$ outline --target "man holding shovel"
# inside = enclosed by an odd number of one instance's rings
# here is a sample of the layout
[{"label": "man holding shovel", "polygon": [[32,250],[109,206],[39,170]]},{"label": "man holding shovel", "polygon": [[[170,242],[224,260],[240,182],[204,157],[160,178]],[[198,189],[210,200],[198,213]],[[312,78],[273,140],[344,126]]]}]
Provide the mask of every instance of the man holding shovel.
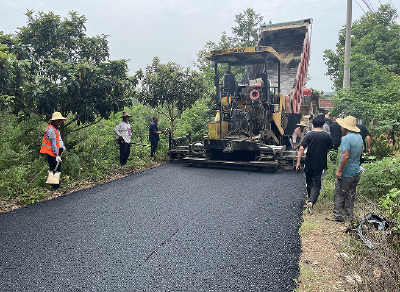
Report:
[{"label": "man holding shovel", "polygon": [[[45,130],[41,148],[39,153],[43,153],[47,155],[48,162],[50,171],[54,171],[61,172],[61,155],[65,148],[59,129],[62,123],[68,119],[64,118],[60,112],[54,112],[51,119],[49,120],[49,124]],[[58,181],[58,184],[51,184],[54,189],[58,189],[60,185]]]}]

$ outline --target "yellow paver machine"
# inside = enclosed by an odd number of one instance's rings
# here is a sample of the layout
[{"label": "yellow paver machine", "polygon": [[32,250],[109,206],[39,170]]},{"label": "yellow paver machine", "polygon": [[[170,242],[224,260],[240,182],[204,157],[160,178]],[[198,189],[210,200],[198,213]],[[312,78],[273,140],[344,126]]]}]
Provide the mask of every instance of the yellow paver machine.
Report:
[{"label": "yellow paver machine", "polygon": [[[170,140],[170,160],[205,166],[234,167],[247,167],[272,170],[295,168],[297,153],[290,149],[290,138],[301,119],[308,121],[312,114],[311,95],[304,89],[309,61],[311,18],[294,22],[264,25],[260,28],[258,46],[211,51],[208,59],[214,62],[215,69],[216,105],[214,121],[208,124],[208,134],[203,141],[191,141],[190,135],[183,138],[188,138],[188,145],[182,145],[177,141],[183,137]],[[240,81],[236,82],[235,76],[229,72],[233,66],[244,66],[245,70]],[[223,77],[218,76],[218,64],[228,64],[228,69]]]}]

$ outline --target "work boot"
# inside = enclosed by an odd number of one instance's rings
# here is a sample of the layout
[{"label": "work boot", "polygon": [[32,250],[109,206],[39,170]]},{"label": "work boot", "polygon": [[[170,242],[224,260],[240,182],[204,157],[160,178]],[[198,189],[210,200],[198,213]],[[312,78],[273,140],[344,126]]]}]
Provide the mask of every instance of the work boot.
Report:
[{"label": "work boot", "polygon": [[307,204],[307,208],[310,215],[314,214],[313,213],[313,203],[312,202],[308,202]]},{"label": "work boot", "polygon": [[330,216],[326,217],[326,220],[338,222],[344,222],[344,219],[343,218],[339,218],[335,216],[332,214]]}]

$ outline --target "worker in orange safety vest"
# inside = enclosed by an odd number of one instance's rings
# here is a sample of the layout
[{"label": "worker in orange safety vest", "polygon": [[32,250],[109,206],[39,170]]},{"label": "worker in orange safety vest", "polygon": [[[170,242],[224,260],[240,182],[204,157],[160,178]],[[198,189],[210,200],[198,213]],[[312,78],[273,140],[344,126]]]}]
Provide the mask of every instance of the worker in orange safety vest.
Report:
[{"label": "worker in orange safety vest", "polygon": [[[49,120],[49,124],[46,128],[44,134],[41,147],[40,152],[46,154],[47,156],[49,167],[51,171],[57,171],[61,172],[61,153],[66,150],[60,133],[59,128],[63,122],[68,119],[64,118],[60,112],[54,112],[51,119]],[[60,184],[52,184],[52,187],[55,189],[59,188]],[[56,170],[57,162],[60,162]]]}]

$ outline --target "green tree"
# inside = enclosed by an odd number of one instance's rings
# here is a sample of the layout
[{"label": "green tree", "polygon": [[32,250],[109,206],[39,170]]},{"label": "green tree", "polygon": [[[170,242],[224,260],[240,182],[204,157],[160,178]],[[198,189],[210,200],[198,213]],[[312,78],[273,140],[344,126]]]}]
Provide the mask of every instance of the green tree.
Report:
[{"label": "green tree", "polygon": [[334,100],[335,107],[334,114],[352,115],[358,118],[363,119],[364,123],[369,123],[378,118],[381,129],[392,133],[400,134],[399,124],[393,121],[400,121],[400,76],[389,71],[388,67],[380,65],[374,58],[358,54],[352,57],[352,61],[350,67],[351,76],[353,81],[348,91],[337,91],[337,96]]},{"label": "green tree", "polygon": [[[398,16],[397,11],[393,6],[388,4],[380,6],[376,12],[368,12],[358,20],[355,21],[352,25],[351,55],[360,54],[365,56],[369,56],[381,65],[386,66],[388,71],[396,74],[400,74],[400,26],[395,22]],[[327,75],[329,75],[333,81],[336,89],[341,89],[343,84],[344,56],[345,36],[346,32],[345,27],[339,31],[339,39],[336,45],[336,51],[328,49],[324,51],[324,60],[328,68]],[[351,84],[355,81],[353,73],[351,76]]]},{"label": "green tree", "polygon": [[233,39],[236,46],[247,47],[256,46],[258,42],[258,29],[263,21],[263,16],[255,12],[253,8],[248,8],[242,12],[244,13],[240,13],[235,16],[235,21],[238,25],[231,28],[234,35]]},{"label": "green tree", "polygon": [[[0,43],[0,109],[7,108],[11,110],[11,108],[14,96],[16,95],[19,89],[23,86],[27,79],[29,66],[30,65],[26,60],[19,61],[16,56],[9,53],[8,50],[8,46]],[[0,39],[4,37],[0,31]]]},{"label": "green tree", "polygon": [[152,107],[158,107],[163,115],[167,117],[170,123],[171,134],[173,134],[175,121],[182,113],[186,109],[190,107],[207,92],[203,75],[189,68],[185,68],[173,62],[169,62],[161,65],[159,57],[154,57],[152,64],[147,66],[144,73],[141,69],[136,75],[141,78],[139,93],[139,101]]},{"label": "green tree", "polygon": [[[214,87],[214,75],[215,73],[214,64],[205,57],[210,56],[210,51],[214,50],[227,49],[237,47],[245,47],[258,45],[258,29],[263,21],[263,16],[255,12],[253,8],[248,8],[242,12],[236,15],[234,21],[238,24],[232,28],[232,36],[230,36],[224,31],[218,43],[211,41],[207,42],[202,50],[197,53],[197,60],[194,64],[200,71],[204,73],[210,87]],[[244,71],[244,67],[239,67],[237,68],[231,68],[232,72],[239,80]],[[226,64],[218,64],[218,75],[221,77],[228,68]]]},{"label": "green tree", "polygon": [[78,130],[98,122],[104,118],[108,118],[111,113],[120,111],[125,106],[130,104],[131,96],[136,82],[136,78],[128,76],[127,60],[109,61],[108,41],[106,35],[91,37],[86,36],[85,17],[75,12],[69,12],[69,18],[62,18],[52,12],[47,13],[41,12],[34,14],[33,10],[26,13],[28,20],[28,24],[20,29],[15,36],[8,38],[0,38],[0,43],[6,43],[8,50],[20,60],[28,59],[31,64],[28,82],[22,88],[15,92],[13,103],[14,114],[28,115],[37,114],[45,120],[49,119],[54,111],[60,111],[64,116],[68,116],[68,121],[64,126],[69,126],[64,134],[65,127],[61,129],[63,136],[70,132]]},{"label": "green tree", "polygon": [[316,113],[318,112],[319,103],[319,99],[322,98],[324,98],[324,92],[322,91],[317,90],[313,88],[311,88],[311,99],[313,108],[313,112]]},{"label": "green tree", "polygon": [[[369,12],[353,23],[352,28],[352,42],[350,72],[351,84],[350,88],[344,91],[338,90],[334,99],[333,115],[352,115],[363,120],[363,123],[369,124],[374,120],[374,126],[370,128],[376,138],[383,134],[386,141],[390,141],[394,144],[400,133],[400,87],[400,27],[396,22],[398,15],[396,9],[388,5],[381,5],[375,13]],[[326,50],[324,55],[325,61],[328,66],[328,74],[334,82],[336,89],[341,89],[343,80],[343,69],[345,34],[344,28],[339,31],[339,40],[336,51]]]}]

